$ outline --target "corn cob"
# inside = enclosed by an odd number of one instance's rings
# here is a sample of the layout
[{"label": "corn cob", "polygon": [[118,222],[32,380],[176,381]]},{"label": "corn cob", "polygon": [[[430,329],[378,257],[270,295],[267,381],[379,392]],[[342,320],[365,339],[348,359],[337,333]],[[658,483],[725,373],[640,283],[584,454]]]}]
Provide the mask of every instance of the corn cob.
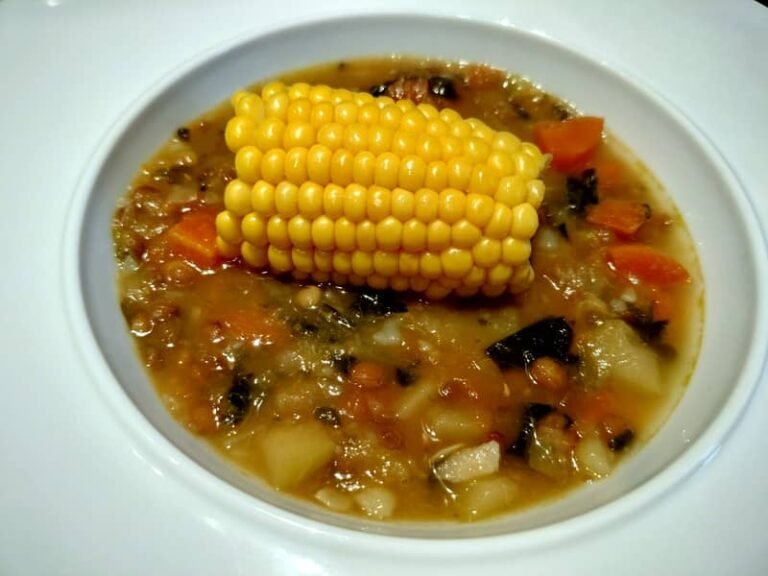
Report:
[{"label": "corn cob", "polygon": [[480,292],[490,296],[525,290],[533,280],[530,240],[538,228],[537,210],[544,196],[544,186],[538,175],[547,160],[534,144],[524,143],[511,133],[493,130],[478,119],[464,119],[455,111],[407,101],[301,83],[287,86],[275,81],[264,86],[260,95],[242,90],[231,98],[235,113],[226,126],[225,141],[234,154],[237,177],[226,186],[223,211],[217,217],[218,249],[227,256],[240,255],[250,266],[293,275],[296,279],[416,291],[436,300],[453,292],[466,297]]}]

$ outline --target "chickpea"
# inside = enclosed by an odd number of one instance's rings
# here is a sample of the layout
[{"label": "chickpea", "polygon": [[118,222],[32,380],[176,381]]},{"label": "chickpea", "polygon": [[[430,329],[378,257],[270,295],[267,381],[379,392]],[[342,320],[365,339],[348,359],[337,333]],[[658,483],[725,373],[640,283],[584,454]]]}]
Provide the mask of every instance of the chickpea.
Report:
[{"label": "chickpea", "polygon": [[294,304],[300,308],[307,309],[315,309],[321,302],[323,294],[321,289],[316,286],[307,286],[296,293],[294,297]]},{"label": "chickpea", "polygon": [[567,386],[568,380],[566,369],[554,359],[547,357],[543,357],[534,361],[530,367],[529,372],[529,376],[534,384],[541,386],[549,390],[555,391],[559,391],[563,389]]}]

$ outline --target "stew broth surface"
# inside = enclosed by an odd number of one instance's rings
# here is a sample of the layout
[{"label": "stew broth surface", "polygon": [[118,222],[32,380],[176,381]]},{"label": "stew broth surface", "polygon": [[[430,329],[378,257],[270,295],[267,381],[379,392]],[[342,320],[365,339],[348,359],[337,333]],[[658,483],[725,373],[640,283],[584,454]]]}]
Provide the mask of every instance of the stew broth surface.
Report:
[{"label": "stew broth surface", "polygon": [[[588,163],[567,172],[548,168],[541,174],[547,189],[531,259],[536,276],[532,287],[521,295],[428,302],[415,296],[296,282],[251,270],[237,259],[202,268],[172,251],[166,233],[187,213],[215,214],[222,208],[224,186],[234,177],[233,156],[224,143],[224,128],[233,111],[227,103],[184,126],[141,168],[116,210],[113,227],[122,310],[143,361],[163,403],[180,424],[215,447],[226,458],[282,491],[339,512],[382,519],[470,521],[544,502],[604,476],[652,436],[682,394],[697,356],[702,324],[703,285],[692,241],[676,208],[641,163],[608,133]],[[536,123],[579,116],[571,106],[519,77],[481,66],[396,57],[338,63],[292,73],[281,79],[365,90],[395,80],[421,79],[431,101],[533,142]],[[574,335],[566,356],[557,359],[545,355],[519,366],[503,367],[485,350],[529,325],[545,332],[563,324],[541,325],[546,318],[566,323]],[[620,275],[606,263],[606,249],[630,243],[647,245],[676,259],[690,275],[689,281],[663,285]],[[589,221],[592,209],[610,199],[643,205],[648,217],[637,232],[628,236]],[[592,186],[598,202],[574,208],[574,195]],[[486,471],[477,475],[472,462]]]}]

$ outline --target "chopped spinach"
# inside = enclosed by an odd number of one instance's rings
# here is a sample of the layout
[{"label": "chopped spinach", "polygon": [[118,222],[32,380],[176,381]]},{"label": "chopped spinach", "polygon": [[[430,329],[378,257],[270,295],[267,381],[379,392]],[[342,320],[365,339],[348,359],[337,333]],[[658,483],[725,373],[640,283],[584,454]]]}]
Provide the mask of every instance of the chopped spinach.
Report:
[{"label": "chopped spinach", "polygon": [[595,169],[587,169],[578,176],[569,176],[566,181],[566,194],[569,207],[575,213],[579,215],[584,215],[588,206],[599,202],[597,191],[597,175]]},{"label": "chopped spinach", "polygon": [[571,362],[575,359],[569,353],[573,337],[573,330],[564,317],[548,317],[528,326],[500,340],[486,348],[485,353],[490,358],[503,370],[515,367],[525,367],[538,358],[548,356],[564,362]]}]

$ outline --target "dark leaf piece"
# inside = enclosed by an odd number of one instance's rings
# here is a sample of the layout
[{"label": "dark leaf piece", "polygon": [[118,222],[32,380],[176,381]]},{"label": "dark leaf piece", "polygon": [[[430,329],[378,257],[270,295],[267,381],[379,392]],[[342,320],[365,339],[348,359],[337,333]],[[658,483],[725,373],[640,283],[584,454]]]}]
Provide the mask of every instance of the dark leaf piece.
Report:
[{"label": "dark leaf piece", "polygon": [[339,412],[335,408],[329,407],[317,407],[313,412],[314,417],[319,421],[333,427],[339,427],[341,424],[341,418]]},{"label": "dark leaf piece", "polygon": [[665,320],[653,320],[652,313],[643,311],[634,306],[630,306],[627,313],[622,317],[636,332],[645,342],[654,345],[661,342],[665,328],[669,322]]},{"label": "dark leaf piece", "polygon": [[397,367],[395,373],[395,377],[398,384],[403,387],[407,387],[414,383],[417,379],[417,375],[413,370],[405,368]]},{"label": "dark leaf piece", "polygon": [[354,312],[362,316],[388,316],[392,314],[408,312],[407,304],[395,293],[390,291],[381,291],[363,290],[358,293],[356,298],[351,307]]},{"label": "dark leaf piece", "polygon": [[548,356],[564,362],[572,362],[573,358],[569,353],[573,337],[572,329],[564,317],[549,317],[530,325],[507,337],[489,346],[485,351],[486,355],[490,358],[503,370],[515,367],[524,367],[540,357]]},{"label": "dark leaf piece", "polygon": [[176,133],[178,138],[183,141],[188,141],[190,138],[190,130],[185,127],[181,127],[177,129]]},{"label": "dark leaf piece", "polygon": [[569,176],[566,181],[566,195],[568,204],[572,211],[579,215],[584,215],[586,210],[587,206],[600,202],[597,195],[597,177],[595,169],[586,169],[579,177]]},{"label": "dark leaf piece", "polygon": [[432,95],[450,100],[454,100],[458,99],[458,93],[452,79],[447,77],[437,76],[430,77],[428,81],[429,91]]},{"label": "dark leaf piece", "polygon": [[226,406],[222,419],[223,423],[230,425],[234,425],[238,424],[244,419],[253,403],[253,386],[254,378],[253,374],[249,374],[235,373],[230,387],[225,396]]},{"label": "dark leaf piece", "polygon": [[348,375],[353,366],[359,361],[355,356],[348,354],[343,353],[334,356],[331,360],[334,367],[337,371],[343,375]]},{"label": "dark leaf piece", "polygon": [[612,451],[617,452],[624,450],[634,439],[634,435],[633,431],[629,429],[625,429],[624,431],[617,435],[609,439],[608,446]]},{"label": "dark leaf piece", "polygon": [[382,96],[386,95],[391,82],[385,82],[372,86],[369,90],[370,94],[375,97]]},{"label": "dark leaf piece", "polygon": [[506,450],[507,453],[519,456],[526,456],[531,438],[535,429],[536,423],[542,418],[553,412],[554,408],[550,405],[539,403],[530,403],[525,406],[520,430],[516,439]]}]

